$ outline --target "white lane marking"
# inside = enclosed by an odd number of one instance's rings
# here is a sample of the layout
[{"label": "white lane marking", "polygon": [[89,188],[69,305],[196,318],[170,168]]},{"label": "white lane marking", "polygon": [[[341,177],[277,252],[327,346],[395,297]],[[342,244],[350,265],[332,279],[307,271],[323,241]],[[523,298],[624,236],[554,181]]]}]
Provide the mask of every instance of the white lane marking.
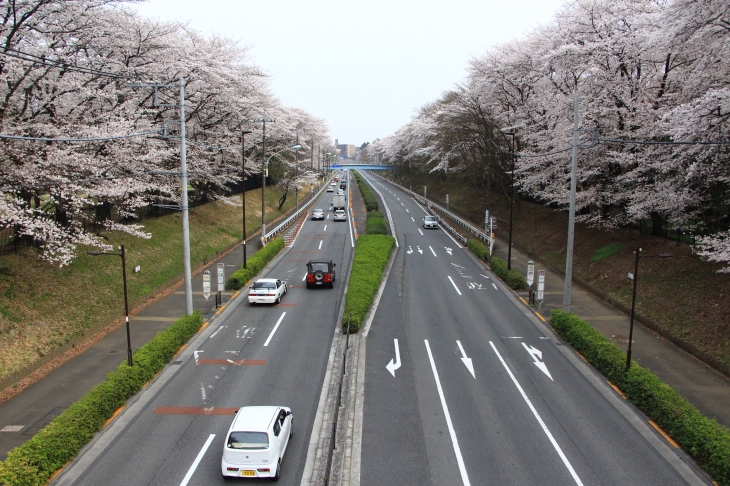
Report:
[{"label": "white lane marking", "polygon": [[464,364],[475,379],[475,373],[472,360],[471,358],[468,358],[459,340],[456,340],[456,342],[462,355],[461,359]]},{"label": "white lane marking", "polygon": [[492,282],[492,286],[493,286],[495,290],[499,290],[498,289],[495,283]]},{"label": "white lane marking", "polygon": [[429,246],[429,248],[434,256],[434,257],[438,257],[437,256],[435,252],[431,246]]},{"label": "white lane marking", "polygon": [[286,314],[286,312],[283,312],[270,334],[263,346],[267,347],[270,341],[277,330],[279,326]]},{"label": "white lane marking", "polygon": [[441,385],[435,363],[430,348],[428,340],[424,340],[425,344],[436,383],[438,392],[451,439],[459,468],[464,485],[470,485],[470,483],[460,449],[454,428],[450,416]]},{"label": "white lane marking", "polygon": [[215,338],[216,334],[223,328],[228,326],[219,326],[209,337],[209,339]]},{"label": "white lane marking", "polygon": [[323,240],[320,240],[320,243],[318,249],[321,249],[322,248]]},{"label": "white lane marking", "polygon": [[395,377],[395,370],[399,369],[401,366],[400,354],[399,349],[398,340],[394,338],[395,354],[395,359],[391,359],[391,360],[386,367],[391,374]]},{"label": "white lane marking", "polygon": [[425,234],[420,230],[422,229],[418,228],[419,233],[423,236]]},{"label": "white lane marking", "polygon": [[461,296],[462,294],[459,290],[455,283],[449,275],[448,278],[452,284],[459,295]]},{"label": "white lane marking", "polygon": [[325,223],[323,231],[326,231],[327,227],[327,226]]},{"label": "white lane marking", "polygon": [[409,213],[409,212],[408,208],[405,208],[406,212]]},{"label": "white lane marking", "polygon": [[305,273],[302,278],[302,281],[305,281],[306,279],[307,273]]},{"label": "white lane marking", "polygon": [[203,447],[198,454],[198,455],[180,484],[180,486],[186,486],[190,480],[200,462],[205,454],[216,434],[210,434],[210,435]]},{"label": "white lane marking", "polygon": [[492,341],[489,342],[492,348],[523,398],[529,407],[544,432],[547,436],[573,478],[578,486],[583,484],[575,471],[560,447],[545,424],[511,371]]},{"label": "white lane marking", "polygon": [[411,218],[414,223],[415,223],[415,220],[412,216]]}]

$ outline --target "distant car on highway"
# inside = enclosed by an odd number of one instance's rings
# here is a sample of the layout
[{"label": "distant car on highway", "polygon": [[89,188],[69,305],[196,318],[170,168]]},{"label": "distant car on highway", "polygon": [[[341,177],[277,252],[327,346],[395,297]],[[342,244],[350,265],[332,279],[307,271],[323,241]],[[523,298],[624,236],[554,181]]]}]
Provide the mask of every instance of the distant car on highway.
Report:
[{"label": "distant car on highway", "polygon": [[347,216],[345,210],[339,209],[334,212],[334,216],[333,220],[336,221],[347,221]]},{"label": "distant car on highway", "polygon": [[260,279],[250,286],[248,300],[251,305],[259,303],[277,304],[281,302],[281,299],[287,292],[286,282],[276,279]]},{"label": "distant car on highway", "polygon": [[306,288],[312,288],[318,286],[327,286],[332,289],[336,278],[336,274],[335,270],[336,264],[330,260],[326,261],[317,261],[311,260],[307,263]]},{"label": "distant car on highway", "polygon": [[281,465],[287,446],[292,435],[293,415],[290,407],[270,406],[246,406],[238,409],[226,435],[221,462],[221,471],[224,478],[233,477],[272,478],[277,481],[280,476]]},{"label": "distant car on highway", "polygon": [[311,215],[311,219],[313,220],[317,220],[319,219],[324,220],[325,218],[325,213],[323,209],[313,209]]},{"label": "distant car on highway", "polygon": [[333,186],[329,186],[326,190],[326,192],[334,192],[334,188]]},{"label": "distant car on highway", "polygon": [[429,228],[438,229],[438,219],[434,216],[428,215],[423,217],[423,224],[422,222],[423,227],[427,229]]}]

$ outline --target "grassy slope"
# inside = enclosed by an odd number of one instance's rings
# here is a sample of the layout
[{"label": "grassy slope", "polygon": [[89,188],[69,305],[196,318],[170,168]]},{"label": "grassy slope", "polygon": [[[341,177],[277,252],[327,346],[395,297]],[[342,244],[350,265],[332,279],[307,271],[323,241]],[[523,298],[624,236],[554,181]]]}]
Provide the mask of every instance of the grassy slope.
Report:
[{"label": "grassy slope", "polygon": [[[39,261],[33,249],[14,254],[0,255],[0,379],[23,368],[56,347],[83,333],[93,326],[113,321],[124,313],[120,258],[112,256],[87,256],[85,248],[78,248],[79,257],[71,266],[61,269]],[[117,245],[124,244],[127,252],[127,275],[130,306],[141,301],[152,292],[173,279],[180,278],[183,271],[181,213],[140,222],[153,236],[149,241],[117,233],[104,233],[110,243]],[[191,261],[194,268],[241,241],[242,232],[242,207],[216,202],[191,209],[189,213]],[[247,195],[247,234],[249,238],[261,225],[261,191],[249,191]],[[266,194],[268,223],[295,205],[292,197],[280,212],[276,211],[280,191],[270,187]],[[138,264],[142,268],[138,274],[133,271]]]},{"label": "grassy slope", "polygon": [[[730,302],[727,298],[730,293],[730,274],[718,274],[719,265],[706,262],[694,255],[689,245],[660,237],[641,235],[637,229],[604,231],[577,224],[575,230],[573,270],[574,277],[611,297],[629,309],[631,304],[631,282],[626,275],[634,270],[634,248],[641,247],[643,256],[668,253],[673,255],[673,259],[641,258],[636,307],[637,314],[648,318],[669,330],[675,336],[679,337],[730,366]],[[514,207],[513,241],[515,245],[528,252],[547,266],[564,271],[566,255],[568,214],[533,204],[521,202]],[[486,199],[484,193],[458,181],[437,181],[433,179],[428,182],[428,197],[444,205],[448,192],[451,209],[481,226],[484,218]],[[491,200],[490,213],[501,221],[496,236],[505,242],[508,230],[509,210],[506,201]]]}]

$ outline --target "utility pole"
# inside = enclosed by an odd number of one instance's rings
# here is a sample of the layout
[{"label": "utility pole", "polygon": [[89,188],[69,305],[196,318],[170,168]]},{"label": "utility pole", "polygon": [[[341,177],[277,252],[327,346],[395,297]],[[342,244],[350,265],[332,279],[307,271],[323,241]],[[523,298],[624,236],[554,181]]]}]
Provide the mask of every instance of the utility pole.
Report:
[{"label": "utility pole", "polygon": [[566,261],[565,283],[564,290],[563,312],[570,313],[571,290],[573,255],[574,237],[575,213],[577,178],[577,159],[579,114],[579,95],[577,90],[574,96],[574,119],[572,151],[571,178],[569,212],[569,222]]},{"label": "utility pole", "polygon": [[262,179],[262,231],[261,238],[265,245],[266,229],[266,207],[265,192],[267,171],[266,154],[266,122],[269,121],[275,122],[275,120],[267,120],[265,111],[262,119],[253,121],[258,122],[263,122],[263,129],[262,136],[263,142],[262,144],[263,148],[262,171],[261,169]]}]

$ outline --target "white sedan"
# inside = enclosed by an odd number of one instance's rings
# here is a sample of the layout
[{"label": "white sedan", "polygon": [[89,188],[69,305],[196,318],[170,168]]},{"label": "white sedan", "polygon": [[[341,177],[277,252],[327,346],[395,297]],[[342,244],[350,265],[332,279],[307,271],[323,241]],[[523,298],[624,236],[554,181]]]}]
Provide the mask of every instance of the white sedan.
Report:
[{"label": "white sedan", "polygon": [[334,212],[334,216],[333,220],[336,221],[347,221],[347,216],[345,211],[340,209],[339,209]]},{"label": "white sedan", "polygon": [[274,304],[280,303],[283,295],[287,293],[287,289],[286,282],[276,279],[258,279],[250,288],[248,298],[249,304],[265,303]]}]

